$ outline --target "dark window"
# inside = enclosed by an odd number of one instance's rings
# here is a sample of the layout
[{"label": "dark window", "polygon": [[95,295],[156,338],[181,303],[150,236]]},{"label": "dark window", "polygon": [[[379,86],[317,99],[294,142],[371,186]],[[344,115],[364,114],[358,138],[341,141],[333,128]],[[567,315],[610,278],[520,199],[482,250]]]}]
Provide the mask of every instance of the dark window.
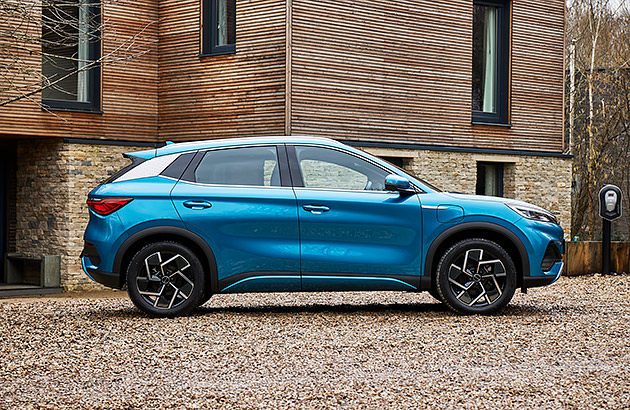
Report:
[{"label": "dark window", "polygon": [[45,106],[55,109],[98,111],[100,107],[100,66],[98,61],[100,57],[100,4],[93,0],[48,0],[42,8],[42,66],[43,82],[42,101]]},{"label": "dark window", "polygon": [[504,193],[503,191],[504,187],[504,167],[502,163],[489,163],[479,162],[477,165],[477,172],[476,195],[483,195],[503,197]]},{"label": "dark window", "polygon": [[381,156],[380,158],[398,167],[399,168],[403,169],[406,161],[401,157],[393,157]]},{"label": "dark window", "polygon": [[181,178],[184,172],[194,157],[196,152],[189,152],[181,155],[166,168],[160,175],[168,177],[177,179]]},{"label": "dark window", "polygon": [[472,104],[472,122],[508,124],[509,77],[509,1],[474,1],[473,13]]},{"label": "dark window", "polygon": [[319,188],[349,190],[370,190],[381,191],[385,190],[384,181],[389,172],[371,163],[353,155],[332,149],[317,147],[310,147],[296,146],[296,153],[305,188]]},{"label": "dark window", "polygon": [[245,147],[239,148],[216,150],[206,152],[195,172],[195,182],[207,184],[259,186],[280,186],[280,175],[276,147]]},{"label": "dark window", "polygon": [[234,53],[236,40],[236,0],[202,0],[202,55],[212,55]]}]

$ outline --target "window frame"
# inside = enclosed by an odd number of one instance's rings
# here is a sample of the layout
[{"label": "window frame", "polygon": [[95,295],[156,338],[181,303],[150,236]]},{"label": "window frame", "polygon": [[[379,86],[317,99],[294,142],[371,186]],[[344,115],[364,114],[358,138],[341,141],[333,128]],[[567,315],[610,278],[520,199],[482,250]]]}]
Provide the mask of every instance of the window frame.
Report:
[{"label": "window frame", "polygon": [[234,43],[224,45],[216,46],[216,39],[217,15],[216,11],[217,7],[217,0],[201,0],[201,25],[200,29],[201,33],[200,57],[209,56],[231,54],[236,53],[236,0],[232,1],[232,10],[234,17],[234,24],[233,28],[234,32]]},{"label": "window frame", "polygon": [[504,197],[504,187],[505,183],[504,179],[505,171],[505,163],[501,162],[477,161],[477,174],[476,179],[475,194],[477,195],[490,196],[486,194],[478,192],[479,181],[479,168],[488,166],[495,167],[496,171],[495,181],[494,182],[496,185],[496,197]]},{"label": "window frame", "polygon": [[[41,102],[44,109],[56,111],[64,111],[85,112],[102,113],[101,108],[101,85],[102,81],[101,72],[101,63],[98,61],[101,57],[102,40],[100,27],[101,23],[102,9],[102,3],[98,0],[87,0],[88,5],[89,21],[95,25],[94,31],[98,36],[98,40],[89,42],[88,46],[89,60],[96,63],[87,71],[88,81],[87,91],[88,97],[88,101],[84,102],[76,101],[45,98],[42,96]],[[44,64],[42,60],[42,69]]]},{"label": "window frame", "polygon": [[[315,144],[286,144],[286,151],[288,156],[289,168],[291,173],[292,185],[294,189],[318,190],[331,191],[356,192],[363,193],[388,194],[392,193],[386,190],[355,190],[339,188],[311,187],[306,187],[304,183],[299,161],[297,156],[296,147],[322,148],[340,152],[360,159],[390,174],[397,174],[396,172],[370,159],[352,152],[337,147]],[[414,182],[410,181],[412,189],[417,193],[425,193],[422,189],[417,186]]]},{"label": "window frame", "polygon": [[509,117],[510,113],[510,78],[511,56],[510,50],[511,38],[511,0],[473,0],[473,6],[490,6],[497,7],[498,20],[497,41],[497,86],[495,90],[496,112],[492,113],[472,109],[472,80],[471,83],[471,116],[473,124],[507,126],[511,126]]},{"label": "window frame", "polygon": [[[259,188],[268,189],[291,188],[290,173],[286,151],[284,145],[272,144],[250,144],[246,145],[240,145],[220,147],[204,149],[197,151],[179,180],[191,184],[205,186],[234,187],[243,188]],[[197,182],[196,177],[196,172],[206,153],[213,151],[221,151],[242,148],[271,148],[275,149],[278,162],[280,182],[280,185],[273,185],[269,186],[261,185],[245,185],[223,184],[214,184],[202,182]]]}]

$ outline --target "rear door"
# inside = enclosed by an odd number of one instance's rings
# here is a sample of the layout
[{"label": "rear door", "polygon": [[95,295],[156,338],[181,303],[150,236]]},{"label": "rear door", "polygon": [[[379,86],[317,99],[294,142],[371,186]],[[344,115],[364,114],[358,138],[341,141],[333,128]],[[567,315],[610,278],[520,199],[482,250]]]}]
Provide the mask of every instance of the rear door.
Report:
[{"label": "rear door", "polygon": [[302,283],[302,290],[349,290],[378,289],[413,290],[419,288],[422,241],[421,209],[418,195],[386,191],[384,185],[385,177],[391,172],[368,160],[346,151],[329,147],[307,146],[287,146],[297,201],[300,226],[300,240]]},{"label": "rear door", "polygon": [[224,292],[263,291],[300,291],[299,235],[295,195],[291,187],[284,146],[257,146],[226,148],[199,152],[172,192],[172,200],[187,228],[205,239],[212,249],[217,263],[218,290]]}]

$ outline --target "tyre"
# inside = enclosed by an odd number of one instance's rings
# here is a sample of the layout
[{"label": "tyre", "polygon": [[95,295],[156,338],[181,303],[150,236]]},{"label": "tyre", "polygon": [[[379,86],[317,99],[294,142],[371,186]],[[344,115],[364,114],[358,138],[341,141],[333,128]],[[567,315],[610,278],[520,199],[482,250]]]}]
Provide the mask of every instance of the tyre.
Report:
[{"label": "tyre", "polygon": [[443,301],[440,296],[438,291],[436,291],[438,290],[434,288],[428,291],[430,295],[438,301],[442,303],[443,303]]},{"label": "tyre", "polygon": [[202,265],[196,255],[186,247],[178,243],[167,241],[148,244],[136,253],[129,264],[127,272],[127,290],[132,301],[139,309],[152,316],[159,317],[171,317],[187,314],[199,305],[204,294],[205,284],[205,277]]},{"label": "tyre", "polygon": [[462,314],[487,314],[492,313],[508,304],[512,298],[516,288],[516,270],[513,262],[508,253],[496,243],[485,239],[467,239],[457,243],[447,250],[441,258],[437,267],[437,289],[442,301],[451,309]]},{"label": "tyre", "polygon": [[213,293],[211,293],[210,289],[206,289],[206,290],[199,303],[199,307],[200,306],[206,303],[213,295]]}]

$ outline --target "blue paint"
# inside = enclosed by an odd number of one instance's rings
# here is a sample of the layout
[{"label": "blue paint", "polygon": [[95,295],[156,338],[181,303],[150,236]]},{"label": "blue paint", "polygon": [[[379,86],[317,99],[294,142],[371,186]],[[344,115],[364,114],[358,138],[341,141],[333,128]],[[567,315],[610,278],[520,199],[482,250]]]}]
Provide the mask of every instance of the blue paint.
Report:
[{"label": "blue paint", "polygon": [[[269,275],[267,276],[254,276],[242,279],[226,287],[221,290],[222,293],[237,293],[244,292],[250,289],[250,291],[262,291],[265,287],[272,286],[275,291],[282,291],[277,288],[276,284],[284,281],[287,286],[283,291],[300,291],[300,275]],[[242,286],[246,284],[249,285],[253,284],[253,286]]]},{"label": "blue paint", "polygon": [[91,280],[96,282],[96,281],[89,273],[86,267],[85,262],[86,257],[80,257],[81,261],[82,269],[85,273]]}]

